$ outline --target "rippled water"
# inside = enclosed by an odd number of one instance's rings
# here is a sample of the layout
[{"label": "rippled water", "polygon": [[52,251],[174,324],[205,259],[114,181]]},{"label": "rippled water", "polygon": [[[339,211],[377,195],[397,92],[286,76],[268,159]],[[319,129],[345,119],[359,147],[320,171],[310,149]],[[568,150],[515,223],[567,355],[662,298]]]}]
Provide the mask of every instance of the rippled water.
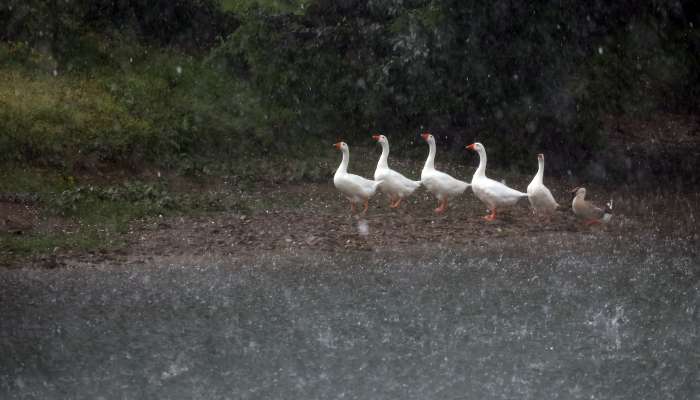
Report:
[{"label": "rippled water", "polygon": [[61,398],[398,399],[625,399],[698,398],[700,394],[700,348],[699,344],[700,264],[695,252],[637,245],[634,251],[622,252],[607,247],[598,255],[593,244],[586,253],[554,246],[536,257],[506,252],[489,254],[464,251],[426,251],[410,256],[357,253],[287,257],[265,256],[255,263],[228,265],[226,260],[206,266],[150,266],[136,269],[116,267],[64,270],[0,270],[0,355],[0,398]]}]

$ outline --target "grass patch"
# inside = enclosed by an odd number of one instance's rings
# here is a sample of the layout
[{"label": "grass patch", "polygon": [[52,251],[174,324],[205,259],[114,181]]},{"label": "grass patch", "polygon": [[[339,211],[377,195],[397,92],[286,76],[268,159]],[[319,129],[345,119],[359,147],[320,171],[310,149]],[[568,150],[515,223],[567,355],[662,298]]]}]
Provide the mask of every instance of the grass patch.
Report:
[{"label": "grass patch", "polygon": [[146,145],[155,132],[149,122],[135,117],[97,81],[91,79],[77,78],[66,79],[45,75],[28,75],[17,70],[0,70],[0,127],[2,131],[0,146],[14,150],[6,152],[3,157],[18,160],[40,160],[45,164],[59,166],[70,166],[79,159],[91,154],[96,154],[102,159],[116,159],[139,145]]},{"label": "grass patch", "polygon": [[[0,233],[0,264],[19,264],[23,258],[49,255],[57,248],[61,250],[94,251],[122,246],[132,224],[137,220],[185,214],[194,215],[201,213],[228,211],[246,213],[251,212],[235,191],[188,187],[183,189],[167,179],[143,180],[113,180],[98,184],[87,184],[91,177],[75,177],[50,170],[33,168],[25,169],[15,167],[3,170],[0,176],[0,193],[11,194],[29,194],[30,204],[40,210],[41,222],[31,230],[20,234]],[[16,196],[22,200],[27,196]]]},{"label": "grass patch", "polygon": [[12,262],[23,257],[49,254],[55,249],[94,250],[107,247],[105,245],[113,246],[115,243],[109,243],[110,239],[105,235],[101,235],[96,231],[71,234],[56,233],[20,235],[8,234],[0,234],[0,253],[7,253],[9,256],[7,261]]},{"label": "grass patch", "polygon": [[21,165],[3,164],[0,167],[0,193],[29,193],[39,195],[57,192],[68,189],[75,185],[75,178],[68,175],[63,174],[56,170],[45,169]]},{"label": "grass patch", "polygon": [[[36,164],[69,171],[78,166],[112,165],[117,164],[132,166],[146,162],[177,168],[179,160],[188,160],[194,154],[206,154],[223,159],[253,151],[257,136],[270,143],[270,137],[251,124],[251,115],[260,114],[254,97],[245,87],[215,66],[178,52],[136,45],[126,47],[106,38],[101,38],[105,53],[110,62],[87,70],[74,70],[60,65],[51,57],[19,44],[0,43],[0,55],[8,56],[0,65],[0,161]],[[253,140],[243,142],[241,132],[246,132]]]}]

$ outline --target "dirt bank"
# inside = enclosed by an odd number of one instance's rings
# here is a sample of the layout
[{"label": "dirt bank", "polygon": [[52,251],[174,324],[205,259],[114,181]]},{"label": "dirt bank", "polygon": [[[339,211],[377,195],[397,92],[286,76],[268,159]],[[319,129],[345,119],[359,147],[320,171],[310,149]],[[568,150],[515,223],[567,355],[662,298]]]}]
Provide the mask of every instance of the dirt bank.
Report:
[{"label": "dirt bank", "polygon": [[[57,267],[94,265],[99,263],[142,264],[151,260],[171,257],[189,259],[254,258],[262,254],[295,254],[300,252],[325,253],[378,251],[400,253],[423,248],[479,248],[519,246],[523,252],[537,251],[538,243],[555,239],[558,244],[576,249],[591,237],[634,241],[641,236],[686,241],[697,244],[699,239],[696,220],[700,204],[700,194],[686,194],[613,192],[596,187],[589,187],[589,197],[598,204],[614,198],[615,216],[610,225],[589,227],[576,220],[568,208],[570,183],[550,179],[548,183],[564,209],[547,220],[532,215],[526,201],[499,216],[496,222],[483,221],[487,209],[470,192],[453,200],[448,211],[441,216],[432,212],[437,202],[422,188],[398,209],[390,209],[386,196],[378,195],[373,199],[368,213],[363,216],[351,215],[347,202],[330,183],[269,186],[239,193],[240,202],[247,206],[244,212],[213,213],[150,218],[133,222],[127,231],[119,235],[119,245],[94,251],[83,251],[57,248],[49,255],[17,260],[12,267]],[[25,217],[46,228],[46,223],[30,206],[21,206]],[[68,220],[65,227],[53,220],[49,229],[76,229]],[[516,187],[525,187],[528,177],[523,177],[512,184]]]}]

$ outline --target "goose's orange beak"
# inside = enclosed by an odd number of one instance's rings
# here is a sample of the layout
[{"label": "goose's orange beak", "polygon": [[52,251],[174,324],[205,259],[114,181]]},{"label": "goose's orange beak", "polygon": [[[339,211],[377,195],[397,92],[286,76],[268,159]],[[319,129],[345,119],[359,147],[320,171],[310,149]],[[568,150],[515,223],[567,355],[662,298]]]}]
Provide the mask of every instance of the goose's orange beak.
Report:
[{"label": "goose's orange beak", "polygon": [[471,144],[467,146],[466,145],[466,149],[473,150],[475,150],[475,144],[473,143]]},{"label": "goose's orange beak", "polygon": [[340,150],[341,148],[341,142],[338,142],[333,145],[336,149]]},{"label": "goose's orange beak", "polygon": [[425,140],[427,141],[430,135],[429,133],[424,133],[420,135],[422,136],[421,137]]},{"label": "goose's orange beak", "polygon": [[372,139],[376,141],[379,141],[380,137],[380,135],[372,135]]}]

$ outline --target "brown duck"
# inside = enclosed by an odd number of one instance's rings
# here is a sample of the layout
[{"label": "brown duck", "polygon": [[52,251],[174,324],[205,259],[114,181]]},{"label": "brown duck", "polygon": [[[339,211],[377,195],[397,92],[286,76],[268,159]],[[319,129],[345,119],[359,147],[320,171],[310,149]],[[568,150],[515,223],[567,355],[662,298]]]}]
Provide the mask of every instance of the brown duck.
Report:
[{"label": "brown duck", "polygon": [[604,223],[608,223],[612,216],[612,200],[608,203],[604,209],[598,207],[589,201],[585,200],[586,192],[586,188],[581,187],[571,190],[575,195],[572,204],[572,210],[577,217],[583,219],[585,224],[588,225]]}]

